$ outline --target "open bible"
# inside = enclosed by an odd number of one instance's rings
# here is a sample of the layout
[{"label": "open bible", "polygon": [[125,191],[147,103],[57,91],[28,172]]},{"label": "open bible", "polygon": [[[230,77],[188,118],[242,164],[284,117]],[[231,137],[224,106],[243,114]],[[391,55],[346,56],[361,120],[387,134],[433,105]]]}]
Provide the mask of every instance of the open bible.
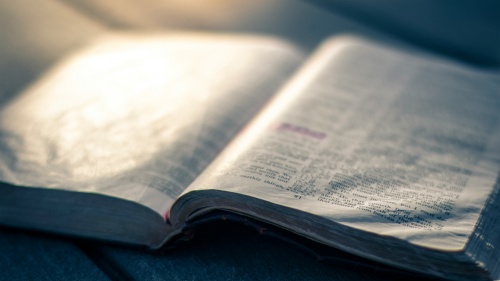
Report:
[{"label": "open bible", "polygon": [[224,211],[270,224],[325,245],[403,269],[456,280],[500,279],[499,173],[500,169],[500,77],[498,72],[486,71],[413,50],[388,46],[353,37],[340,37],[327,40],[308,58],[292,45],[274,38],[255,36],[186,34],[161,35],[116,34],[98,40],[86,49],[66,59],[19,95],[1,107],[0,123],[0,224],[147,247],[156,250],[211,212]]}]

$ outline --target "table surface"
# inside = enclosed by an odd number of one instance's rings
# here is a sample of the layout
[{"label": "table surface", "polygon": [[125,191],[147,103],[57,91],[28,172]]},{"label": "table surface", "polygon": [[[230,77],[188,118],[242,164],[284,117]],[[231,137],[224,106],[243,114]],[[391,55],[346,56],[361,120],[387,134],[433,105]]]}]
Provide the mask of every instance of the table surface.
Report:
[{"label": "table surface", "polygon": [[[324,263],[286,243],[263,236],[243,226],[229,223],[208,227],[179,249],[165,254],[152,253],[137,249],[92,241],[72,239],[51,234],[8,228],[0,228],[0,280],[105,280],[109,279],[124,280],[368,280],[410,280],[408,276],[361,269],[344,263]],[[59,1],[43,0],[31,3],[27,1],[3,0],[0,5],[0,102],[5,103],[58,60],[95,37],[110,31],[114,24],[120,26],[112,17],[92,18]],[[196,26],[198,30],[249,32],[264,32],[285,37],[296,42],[305,49],[311,49],[328,35],[347,31],[382,38],[386,36],[364,26],[299,1],[272,1],[272,7],[253,7],[257,17],[249,18],[248,14],[241,14],[238,24],[231,24],[212,17],[202,18],[203,23]],[[179,28],[193,28],[178,19],[163,24]],[[138,27],[142,21],[133,19],[121,24]],[[156,23],[151,26],[156,29],[160,26]],[[233,19],[240,16],[232,14]],[[280,17],[275,16],[279,11]]]},{"label": "table surface", "polygon": [[428,280],[423,277],[385,271],[380,269],[360,267],[356,264],[328,262],[318,260],[311,255],[288,243],[261,235],[256,231],[242,225],[228,222],[222,222],[206,227],[180,248],[165,253],[149,252],[139,249],[85,240],[73,239],[42,233],[5,228],[0,228],[0,280],[175,280],[375,280]]}]

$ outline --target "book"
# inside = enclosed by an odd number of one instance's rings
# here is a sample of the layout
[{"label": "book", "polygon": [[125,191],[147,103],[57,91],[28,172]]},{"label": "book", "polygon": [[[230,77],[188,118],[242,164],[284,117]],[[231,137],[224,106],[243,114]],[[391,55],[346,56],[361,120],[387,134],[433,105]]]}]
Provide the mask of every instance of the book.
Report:
[{"label": "book", "polygon": [[477,69],[471,66],[400,46],[389,46],[362,38],[339,36],[326,40],[310,57],[288,42],[264,36],[178,33],[150,35],[119,33],[104,37],[57,65],[15,98],[3,105],[0,114],[0,224],[145,247],[154,250],[187,234],[189,228],[218,211],[261,222],[330,247],[405,270],[456,280],[487,280],[500,278],[498,220],[500,179],[500,77],[496,71]]}]

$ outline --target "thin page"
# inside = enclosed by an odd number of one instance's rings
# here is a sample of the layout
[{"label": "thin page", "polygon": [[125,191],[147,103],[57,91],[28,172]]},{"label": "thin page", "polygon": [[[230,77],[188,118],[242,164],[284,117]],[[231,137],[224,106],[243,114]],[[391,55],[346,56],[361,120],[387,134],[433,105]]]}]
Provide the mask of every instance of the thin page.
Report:
[{"label": "thin page", "polygon": [[377,234],[394,236],[422,246],[448,250],[458,250],[463,248],[493,187],[500,170],[500,76],[465,70],[461,67],[428,58],[420,58],[377,46],[367,42],[345,39],[337,39],[325,44],[284,89],[273,102],[193,185],[190,189],[217,189],[244,194],[321,216],[342,224]]},{"label": "thin page", "polygon": [[275,39],[255,36],[245,36],[186,34],[160,34],[146,35],[125,33],[110,35],[99,40],[88,48],[64,61],[2,109],[0,123],[0,180],[16,185],[99,193],[139,202],[164,215],[174,200],[210,162],[243,125],[251,118],[299,63],[302,55],[295,48]]}]

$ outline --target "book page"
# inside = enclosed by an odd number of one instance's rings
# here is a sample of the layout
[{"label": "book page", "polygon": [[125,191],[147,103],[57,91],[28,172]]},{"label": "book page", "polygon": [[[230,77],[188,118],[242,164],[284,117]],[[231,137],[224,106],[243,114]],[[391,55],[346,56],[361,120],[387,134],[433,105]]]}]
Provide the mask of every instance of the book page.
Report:
[{"label": "book page", "polygon": [[494,185],[500,169],[500,76],[464,70],[460,67],[430,58],[420,58],[367,43],[348,39],[336,39],[326,44],[293,79],[271,104],[194,184],[190,189],[217,189],[236,192],[321,216],[342,224],[377,234],[394,236],[422,246],[448,250],[459,250],[463,248]]},{"label": "book page", "polygon": [[212,160],[241,127],[249,120],[288,77],[301,60],[301,53],[293,47],[275,39],[256,36],[246,36],[187,34],[124,34],[106,36],[85,50],[65,60],[9,104],[2,109],[0,123],[0,180],[17,185],[100,193],[141,203],[164,215],[174,200]]}]

